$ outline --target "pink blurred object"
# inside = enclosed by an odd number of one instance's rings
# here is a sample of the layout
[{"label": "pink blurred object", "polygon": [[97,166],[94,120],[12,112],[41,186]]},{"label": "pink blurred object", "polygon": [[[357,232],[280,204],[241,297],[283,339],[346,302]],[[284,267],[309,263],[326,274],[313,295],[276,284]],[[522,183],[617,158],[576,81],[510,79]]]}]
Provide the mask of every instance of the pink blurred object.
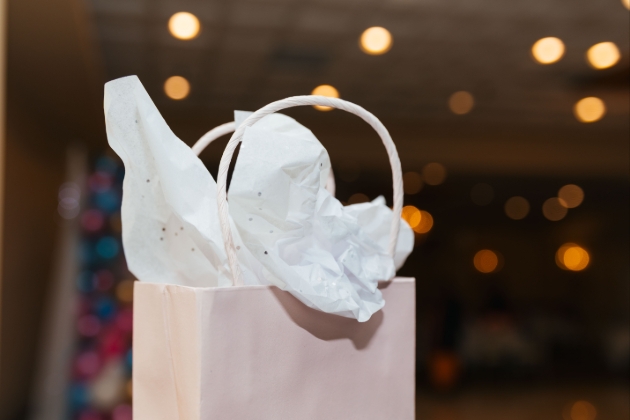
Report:
[{"label": "pink blurred object", "polygon": [[124,404],[118,406],[113,410],[112,415],[112,420],[131,420],[132,418],[132,410],[131,406]]},{"label": "pink blurred object", "polygon": [[77,323],[77,329],[80,334],[84,336],[91,337],[95,336],[99,333],[101,326],[100,321],[97,316],[91,315],[85,315],[80,317]]},{"label": "pink blurred object", "polygon": [[241,420],[288,420],[301,419],[334,420],[413,420],[415,407],[415,280],[408,278],[396,278],[381,289],[388,304],[365,323],[311,309],[286,292],[270,286],[251,286],[220,288],[201,288],[136,282],[134,291],[133,406],[134,420],[211,420],[218,419]]},{"label": "pink blurred object", "polygon": [[98,210],[92,209],[84,212],[81,217],[81,224],[84,229],[89,232],[95,232],[99,230],[103,227],[104,223],[104,217],[103,213]]},{"label": "pink blurred object", "polygon": [[113,285],[115,280],[113,275],[111,271],[103,269],[105,270],[99,270],[96,274],[96,288],[100,291],[106,291],[110,289]]},{"label": "pink blurred object", "polygon": [[75,365],[76,370],[80,377],[85,378],[90,378],[94,376],[99,370],[101,366],[101,361],[97,353],[92,351],[89,351],[82,353],[77,357]]},{"label": "pink blurred object", "polygon": [[123,333],[116,325],[108,327],[106,331],[102,334],[101,344],[104,356],[107,360],[118,357],[122,355],[126,352],[127,348],[126,341]]},{"label": "pink blurred object", "polygon": [[116,324],[121,331],[126,332],[131,332],[133,327],[133,310],[129,308],[124,309],[120,310],[116,317]]},{"label": "pink blurred object", "polygon": [[96,172],[89,177],[88,182],[89,187],[92,191],[97,192],[102,192],[107,190],[111,188],[113,183],[112,175],[102,172]]},{"label": "pink blurred object", "polygon": [[82,412],[78,415],[78,420],[103,420],[103,417],[97,411],[91,410],[87,410]]}]

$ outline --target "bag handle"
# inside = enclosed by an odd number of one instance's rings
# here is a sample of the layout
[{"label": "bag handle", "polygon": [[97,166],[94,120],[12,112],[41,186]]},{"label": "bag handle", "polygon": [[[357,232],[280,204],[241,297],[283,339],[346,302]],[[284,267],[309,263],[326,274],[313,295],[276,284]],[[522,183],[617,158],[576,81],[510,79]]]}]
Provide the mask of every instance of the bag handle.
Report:
[{"label": "bag handle", "polygon": [[322,96],[305,95],[291,97],[270,103],[252,114],[238,127],[230,139],[222,156],[217,177],[217,184],[218,214],[224,243],[235,287],[243,285],[242,273],[238,264],[237,252],[235,248],[230,227],[226,187],[228,171],[235,149],[242,140],[246,127],[250,127],[266,116],[284,109],[297,106],[327,106],[343,110],[357,115],[373,127],[381,139],[388,154],[393,176],[393,211],[394,215],[390,231],[390,241],[388,251],[390,256],[394,257],[400,227],[403,202],[403,188],[401,164],[395,145],[389,133],[383,124],[374,115],[358,105],[341,99]]},{"label": "bag handle", "polygon": [[193,151],[198,157],[202,151],[211,143],[224,135],[229,134],[234,132],[236,126],[235,122],[229,122],[218,126],[212,129],[203,135],[192,147]]},{"label": "bag handle", "polygon": [[[224,135],[234,132],[236,127],[235,122],[227,122],[212,129],[203,135],[191,148],[194,153],[198,156],[211,143]],[[336,185],[334,175],[331,167],[325,188],[335,197]]]}]

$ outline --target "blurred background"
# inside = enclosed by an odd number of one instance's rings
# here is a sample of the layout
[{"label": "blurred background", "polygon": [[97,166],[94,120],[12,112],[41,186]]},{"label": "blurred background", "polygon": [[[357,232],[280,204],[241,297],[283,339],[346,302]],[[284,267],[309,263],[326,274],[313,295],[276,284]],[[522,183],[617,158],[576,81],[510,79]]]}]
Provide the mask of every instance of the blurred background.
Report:
[{"label": "blurred background", "polygon": [[[553,419],[578,420],[630,418],[630,271],[629,258],[630,18],[628,0],[531,0],[527,2],[477,0],[0,0],[1,257],[0,332],[0,420],[130,420],[131,323],[133,276],[127,271],[120,241],[120,199],[124,169],[107,145],[102,106],[104,82],[124,76],[137,74],[173,131],[190,146],[208,130],[233,119],[233,110],[254,110],[283,97],[315,93],[340,97],[361,105],[383,120],[398,147],[405,176],[405,218],[417,233],[415,249],[399,274],[417,278],[417,418],[429,420]],[[313,131],[328,150],[336,177],[338,198],[347,204],[385,196],[391,205],[391,170],[377,135],[362,120],[344,112],[303,107],[285,112]],[[215,177],[227,136],[210,145],[200,156]]]}]

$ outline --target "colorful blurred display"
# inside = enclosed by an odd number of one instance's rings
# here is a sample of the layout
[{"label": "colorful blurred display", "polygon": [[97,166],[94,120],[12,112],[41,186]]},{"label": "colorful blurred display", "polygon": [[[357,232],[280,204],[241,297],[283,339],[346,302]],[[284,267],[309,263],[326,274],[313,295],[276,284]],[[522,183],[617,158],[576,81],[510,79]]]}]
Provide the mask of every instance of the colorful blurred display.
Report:
[{"label": "colorful blurred display", "polygon": [[106,156],[102,156],[94,161],[85,192],[85,204],[78,218],[81,227],[80,264],[80,273],[76,281],[76,341],[68,389],[68,418],[72,420],[131,420],[131,370],[132,358],[131,343],[133,319],[132,306],[133,281],[126,267],[121,242],[120,209],[124,168],[115,160]]}]

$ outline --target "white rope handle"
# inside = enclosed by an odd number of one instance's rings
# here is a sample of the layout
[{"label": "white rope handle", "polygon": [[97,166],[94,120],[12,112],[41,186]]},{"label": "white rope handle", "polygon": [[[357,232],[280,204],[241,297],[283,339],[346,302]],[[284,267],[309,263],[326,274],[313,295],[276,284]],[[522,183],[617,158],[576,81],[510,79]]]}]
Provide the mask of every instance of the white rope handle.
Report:
[{"label": "white rope handle", "polygon": [[242,274],[238,263],[237,252],[235,248],[229,222],[229,213],[226,190],[227,174],[235,149],[241,141],[246,128],[251,126],[261,119],[268,115],[287,108],[298,106],[326,106],[344,110],[360,117],[374,128],[380,137],[387,151],[392,169],[394,198],[393,217],[390,233],[389,254],[393,257],[395,253],[400,225],[403,202],[403,189],[401,163],[394,143],[389,133],[382,123],[372,114],[360,106],[341,99],[321,96],[312,96],[308,95],[291,97],[271,103],[250,115],[236,130],[229,141],[223,154],[220,163],[217,180],[217,194],[220,223],[225,247],[235,286],[243,285]]},{"label": "white rope handle", "polygon": [[[204,149],[211,143],[224,135],[234,132],[236,127],[235,122],[228,122],[230,123],[225,123],[212,129],[203,135],[191,148],[198,157]],[[326,189],[335,197],[336,185],[333,171],[331,167],[326,184]]]},{"label": "white rope handle", "polygon": [[211,143],[224,135],[229,134],[234,132],[236,126],[235,122],[229,122],[218,126],[212,129],[202,136],[192,147],[193,151],[198,157],[202,151]]}]

